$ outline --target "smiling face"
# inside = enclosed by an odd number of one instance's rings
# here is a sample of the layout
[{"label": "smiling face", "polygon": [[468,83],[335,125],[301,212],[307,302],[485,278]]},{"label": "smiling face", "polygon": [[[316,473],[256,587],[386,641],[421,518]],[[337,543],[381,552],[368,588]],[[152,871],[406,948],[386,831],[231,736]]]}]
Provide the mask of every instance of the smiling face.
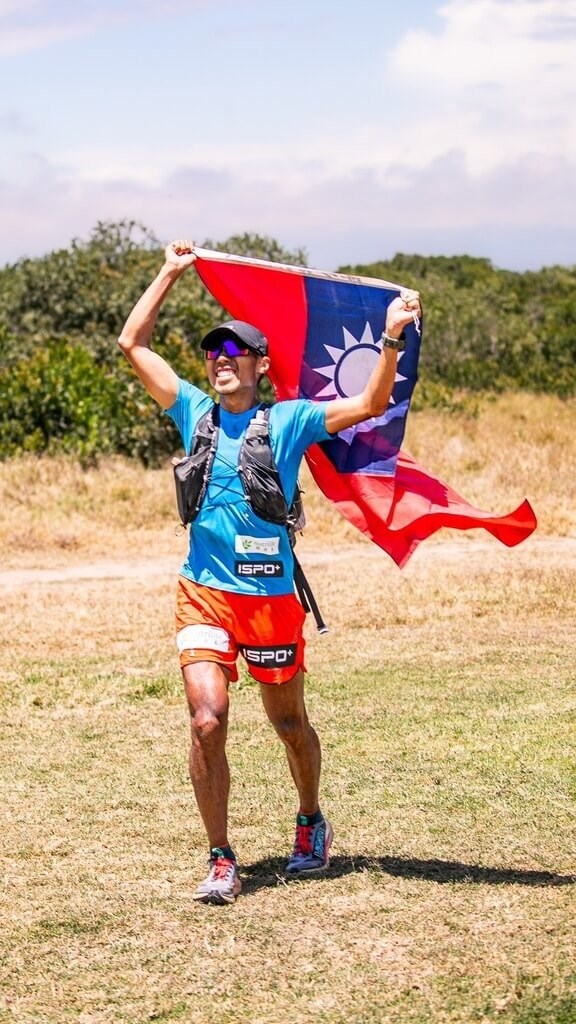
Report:
[{"label": "smiling face", "polygon": [[269,368],[269,356],[261,356],[251,351],[244,355],[228,355],[223,347],[216,359],[206,358],[207,375],[210,385],[220,397],[223,409],[233,412],[240,412],[250,408],[257,403],[257,390],[259,381]]}]

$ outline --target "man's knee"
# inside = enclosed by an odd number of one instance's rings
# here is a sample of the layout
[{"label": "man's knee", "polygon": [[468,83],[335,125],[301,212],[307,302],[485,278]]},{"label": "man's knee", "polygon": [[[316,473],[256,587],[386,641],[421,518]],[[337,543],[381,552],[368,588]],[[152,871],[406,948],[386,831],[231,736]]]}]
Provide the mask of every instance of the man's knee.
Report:
[{"label": "man's knee", "polygon": [[285,714],[274,720],[272,722],[277,734],[284,744],[290,746],[296,745],[303,739],[310,729],[310,726],[305,713],[292,713]]},{"label": "man's knee", "polygon": [[227,730],[229,702],[228,691],[228,680],[222,668],[212,663],[196,663],[188,665],[183,668],[184,683],[190,718],[192,738],[203,745],[220,742]]},{"label": "man's knee", "polygon": [[194,709],[190,708],[190,721],[192,738],[202,745],[216,744],[221,742],[226,733],[228,713],[227,707],[216,707],[212,705],[202,705]]}]

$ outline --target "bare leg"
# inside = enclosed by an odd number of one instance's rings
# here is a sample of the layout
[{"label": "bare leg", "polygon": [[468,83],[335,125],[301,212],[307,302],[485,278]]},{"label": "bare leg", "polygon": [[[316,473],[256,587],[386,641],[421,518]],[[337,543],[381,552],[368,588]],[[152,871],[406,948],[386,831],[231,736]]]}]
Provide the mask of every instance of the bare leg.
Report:
[{"label": "bare leg", "polygon": [[198,662],[182,668],[185,690],[191,717],[191,745],[189,759],[189,772],[197,803],[207,834],[210,847],[220,847],[227,844],[227,821],[230,775],[225,749],[227,734],[229,701],[228,694],[229,679],[226,671],[219,664],[208,662]]},{"label": "bare leg", "polygon": [[309,722],[304,700],[304,676],[301,669],[289,682],[280,685],[259,684],[263,703],[268,718],[285,746],[290,770],[299,795],[300,803],[299,811],[303,814],[313,814],[319,807],[319,784],[321,765],[321,750],[317,734]]}]

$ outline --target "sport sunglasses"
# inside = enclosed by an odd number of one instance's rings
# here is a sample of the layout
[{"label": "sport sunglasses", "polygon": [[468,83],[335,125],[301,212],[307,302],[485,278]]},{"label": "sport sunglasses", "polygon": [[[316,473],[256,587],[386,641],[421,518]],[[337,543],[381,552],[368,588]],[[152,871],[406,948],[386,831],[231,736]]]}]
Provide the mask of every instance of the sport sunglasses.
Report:
[{"label": "sport sunglasses", "polygon": [[223,351],[228,357],[233,358],[240,356],[245,356],[251,354],[256,354],[253,350],[248,347],[240,345],[236,340],[230,338],[222,341],[217,347],[205,350],[206,359],[213,360],[217,359]]}]

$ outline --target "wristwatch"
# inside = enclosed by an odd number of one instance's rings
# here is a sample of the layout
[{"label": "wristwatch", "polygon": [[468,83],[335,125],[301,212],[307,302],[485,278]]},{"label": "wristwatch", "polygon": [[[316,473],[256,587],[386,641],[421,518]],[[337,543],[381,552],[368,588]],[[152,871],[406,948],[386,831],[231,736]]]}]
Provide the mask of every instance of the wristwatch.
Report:
[{"label": "wristwatch", "polygon": [[392,338],[384,332],[381,337],[382,346],[398,351],[403,351],[406,346],[405,336],[403,334],[398,338]]}]

